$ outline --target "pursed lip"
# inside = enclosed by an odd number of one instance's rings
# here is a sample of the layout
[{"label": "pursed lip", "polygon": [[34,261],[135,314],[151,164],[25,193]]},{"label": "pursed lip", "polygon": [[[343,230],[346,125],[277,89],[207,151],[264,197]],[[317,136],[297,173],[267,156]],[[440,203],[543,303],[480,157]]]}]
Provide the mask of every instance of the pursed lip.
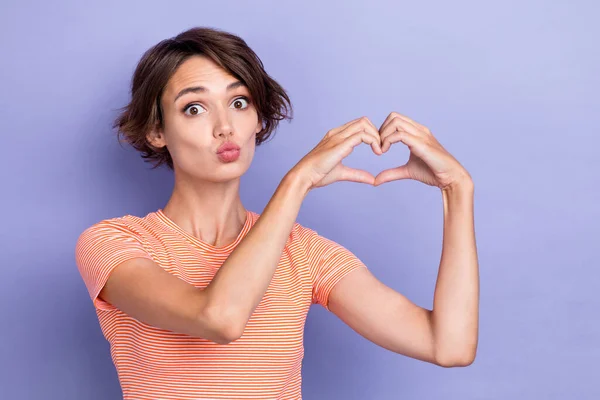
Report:
[{"label": "pursed lip", "polygon": [[240,148],[239,146],[232,142],[225,142],[218,148],[217,153],[218,154],[222,153],[226,151],[235,150],[239,150]]}]

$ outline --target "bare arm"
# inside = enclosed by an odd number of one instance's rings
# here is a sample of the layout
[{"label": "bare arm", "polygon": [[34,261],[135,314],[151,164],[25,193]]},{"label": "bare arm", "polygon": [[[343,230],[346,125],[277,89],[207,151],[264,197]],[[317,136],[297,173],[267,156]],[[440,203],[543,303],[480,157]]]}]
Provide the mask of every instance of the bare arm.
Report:
[{"label": "bare arm", "polygon": [[99,297],[139,320],[156,327],[201,337],[223,344],[236,339],[241,335],[246,323],[267,289],[307,191],[305,186],[293,173],[284,178],[258,220],[221,266],[211,282],[204,290],[195,287],[168,273],[149,259],[136,258],[124,262],[114,269]]},{"label": "bare arm", "polygon": [[470,184],[443,191],[444,221],[444,233],[442,254],[434,297],[434,311],[420,307],[401,294],[382,283],[366,269],[358,269],[344,278],[335,286],[330,295],[329,309],[358,333],[379,346],[403,355],[445,367],[466,366],[472,364],[476,353],[478,333],[478,298],[479,294],[478,273],[473,221],[473,187]]},{"label": "bare arm", "polygon": [[226,337],[233,339],[241,336],[248,320],[264,295],[273,276],[288,238],[295,222],[302,202],[308,192],[308,187],[292,173],[284,179],[259,219],[246,236],[236,247],[219,270],[206,290],[208,301],[205,308],[205,315],[220,326],[230,327]]},{"label": "bare arm", "polygon": [[435,290],[432,321],[436,343],[437,358],[446,363],[456,363],[460,365],[469,365],[475,358],[478,341],[479,311],[479,272],[474,227],[474,189],[469,181],[466,185],[457,186],[443,191],[444,199],[444,234],[442,254]]},{"label": "bare arm", "polygon": [[381,155],[380,141],[375,127],[363,117],[328,132],[324,139],[293,168],[284,178],[258,220],[221,266],[209,285],[203,290],[186,283],[165,271],[149,259],[137,258],[126,261],[115,268],[99,296],[134,318],[156,327],[201,337],[224,344],[237,339],[241,336],[248,321],[266,291],[274,273],[305,196],[312,188],[319,187],[341,180],[346,180],[372,184],[375,178],[367,172],[349,168],[342,165],[341,160],[351,153],[352,149],[360,143],[368,143]]},{"label": "bare arm", "polygon": [[470,175],[454,157],[443,148],[428,128],[399,113],[392,112],[381,126],[382,150],[387,151],[392,143],[404,143],[411,151],[408,162],[401,166],[383,171],[376,177],[376,185],[395,180],[413,179],[442,189],[444,218],[443,247],[435,290],[433,310],[428,310],[417,306],[402,295],[381,283],[365,270],[359,270],[342,279],[332,291],[330,297],[330,309],[359,333],[381,346],[406,355],[443,366],[467,366],[475,359],[478,340],[479,302],[479,271],[474,226],[474,186]]}]

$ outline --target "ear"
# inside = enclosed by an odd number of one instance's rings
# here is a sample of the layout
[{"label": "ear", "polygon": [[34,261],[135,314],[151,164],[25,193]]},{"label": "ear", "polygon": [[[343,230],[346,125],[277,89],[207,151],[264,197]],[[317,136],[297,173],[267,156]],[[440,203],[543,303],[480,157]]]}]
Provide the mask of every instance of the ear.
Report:
[{"label": "ear", "polygon": [[160,127],[158,123],[151,131],[147,133],[146,138],[150,145],[156,148],[162,148],[167,145],[165,136],[163,131]]},{"label": "ear", "polygon": [[261,119],[259,117],[257,124],[257,126],[255,130],[255,134],[258,134],[263,128],[263,123]]}]

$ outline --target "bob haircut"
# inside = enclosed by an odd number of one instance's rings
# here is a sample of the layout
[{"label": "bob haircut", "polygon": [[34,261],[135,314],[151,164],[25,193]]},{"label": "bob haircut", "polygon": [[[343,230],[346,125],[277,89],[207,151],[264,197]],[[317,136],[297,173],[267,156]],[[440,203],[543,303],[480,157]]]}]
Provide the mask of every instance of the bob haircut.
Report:
[{"label": "bob haircut", "polygon": [[259,118],[262,122],[263,129],[256,135],[256,145],[260,145],[269,138],[281,119],[292,119],[292,107],[289,97],[283,88],[265,72],[262,61],[243,39],[233,34],[217,29],[205,27],[195,27],[183,32],[172,38],[163,40],[145,52],[137,65],[131,81],[131,102],[120,110],[120,114],[112,126],[118,129],[117,135],[120,143],[126,142],[142,153],[142,158],[153,164],[153,169],[165,164],[173,171],[173,161],[167,148],[156,148],[147,141],[147,134],[155,127],[163,128],[161,98],[168,81],[183,62],[189,58],[197,55],[206,56],[246,85],[249,90]]}]

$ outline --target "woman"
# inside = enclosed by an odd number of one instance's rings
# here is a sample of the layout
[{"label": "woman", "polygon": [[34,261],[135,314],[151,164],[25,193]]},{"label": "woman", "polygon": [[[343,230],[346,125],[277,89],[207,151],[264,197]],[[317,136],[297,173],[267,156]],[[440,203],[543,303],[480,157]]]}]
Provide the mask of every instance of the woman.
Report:
[{"label": "woman", "polygon": [[[309,306],[314,303],[321,304],[366,338],[391,351],[445,367],[469,365],[475,357],[478,333],[478,270],[473,223],[473,185],[469,174],[436,140],[427,128],[398,113],[391,113],[378,130],[367,118],[358,118],[332,130],[285,175],[261,215],[245,209],[239,195],[240,178],[250,166],[256,146],[264,142],[292,108],[287,94],[264,70],[260,60],[240,37],[215,29],[195,28],[163,41],[144,53],[132,79],[132,99],[115,124],[123,138],[157,166],[165,164],[175,172],[174,192],[165,207],[142,217],[128,215],[98,222],[81,233],[76,248],[77,265],[92,298],[103,333],[109,343],[125,399],[175,399],[222,398],[301,399],[301,365],[303,354],[303,329]],[[303,200],[310,190],[343,180],[375,185],[407,177],[441,188],[444,204],[444,243],[433,311],[422,308],[377,280],[354,254],[344,247],[295,222]],[[407,145],[412,151],[407,165],[376,175],[346,167],[341,162],[360,143],[369,144],[378,156],[398,141]]]}]

